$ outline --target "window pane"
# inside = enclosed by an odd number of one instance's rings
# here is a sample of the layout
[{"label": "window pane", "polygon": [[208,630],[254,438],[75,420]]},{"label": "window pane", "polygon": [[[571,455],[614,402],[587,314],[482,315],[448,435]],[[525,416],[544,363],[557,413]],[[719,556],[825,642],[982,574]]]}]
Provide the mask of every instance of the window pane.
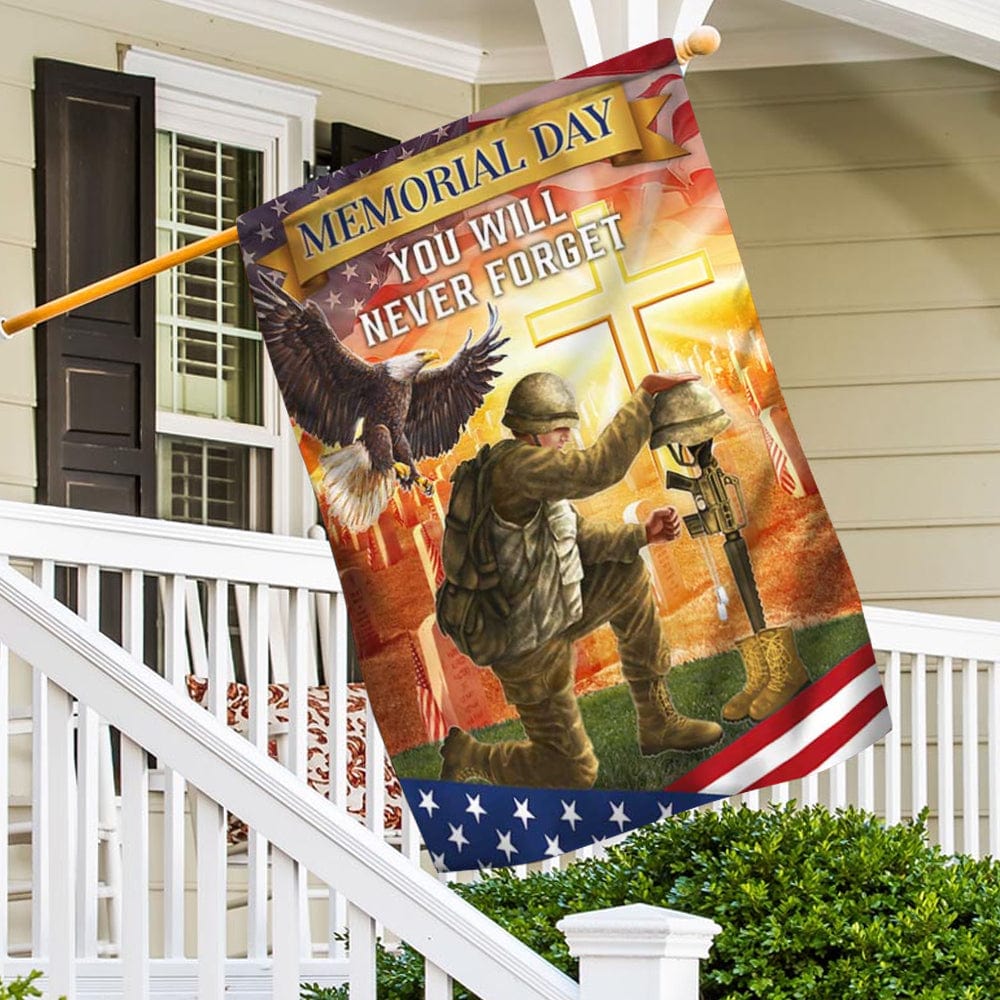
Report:
[{"label": "window pane", "polygon": [[[188,262],[157,282],[161,337],[167,337],[158,352],[160,396],[158,402],[160,409],[258,425],[263,422],[261,343],[238,246],[234,246]],[[179,134],[158,133],[158,234],[160,251],[183,247],[234,224],[237,215],[261,201],[262,153]]]},{"label": "window pane", "polygon": [[270,454],[268,450],[224,443],[172,437],[161,437],[158,442],[159,452],[160,516],[167,519],[232,528],[267,531],[270,527],[270,510],[268,501],[270,476]]}]

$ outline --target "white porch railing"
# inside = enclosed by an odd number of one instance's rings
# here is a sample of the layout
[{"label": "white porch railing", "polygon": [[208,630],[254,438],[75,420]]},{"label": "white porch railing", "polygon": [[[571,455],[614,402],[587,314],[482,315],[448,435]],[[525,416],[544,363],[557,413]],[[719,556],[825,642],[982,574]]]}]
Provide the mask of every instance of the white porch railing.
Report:
[{"label": "white porch railing", "polygon": [[[427,895],[425,875],[413,900],[397,877],[423,860],[414,824],[406,813],[387,849],[381,767],[367,767],[366,838],[355,820],[342,816],[332,827],[316,796],[267,758],[267,680],[289,684],[284,762],[299,779],[306,774],[307,689],[318,682],[329,687],[329,798],[341,811],[347,807],[347,713],[346,616],[326,541],[289,538],[0,502],[0,552],[48,594],[57,593],[92,625],[120,616],[121,647],[160,666],[162,681],[102,638],[101,665],[80,665],[92,652],[76,619],[64,607],[44,628],[8,572],[3,586],[22,602],[0,613],[4,639],[9,614],[33,635],[29,667],[0,649],[0,691],[10,690],[0,755],[0,789],[11,803],[10,822],[0,832],[0,897],[13,900],[0,910],[0,959],[9,973],[40,966],[63,974],[72,963],[81,995],[117,997],[123,983],[158,979],[157,996],[191,996],[197,980],[206,998],[225,980],[232,995],[267,996],[296,997],[295,978],[332,984],[350,977],[356,997],[372,996],[374,941],[383,928],[408,940],[472,989],[477,981],[451,965],[421,907],[451,906],[454,894]],[[741,797],[751,805],[772,801],[855,803],[897,822],[929,806],[931,836],[949,850],[1000,853],[1000,671],[1000,624],[866,608],[896,725],[886,742],[816,777]],[[225,682],[238,675],[249,683],[247,738],[223,731],[182,689],[191,672],[209,676],[209,713],[225,717]],[[466,921],[451,917],[449,940],[457,952],[497,947],[493,924],[488,939],[471,932],[456,944]],[[250,824],[243,850],[227,849],[222,803]],[[485,996],[576,995],[563,976],[551,979],[553,993],[505,992],[490,971]],[[357,882],[331,860],[354,850],[354,862],[376,867]],[[449,997],[450,977],[438,970],[428,977],[428,997]],[[110,724],[121,732],[120,789],[115,788]],[[368,718],[368,761],[382,759],[382,741]],[[396,905],[409,908],[421,930],[395,916]],[[48,626],[63,629],[61,645],[43,637]],[[64,905],[75,865],[75,905]],[[368,894],[372,877],[395,887]],[[350,929],[350,952],[339,934]],[[312,807],[289,806],[303,796]],[[149,771],[146,750],[157,758]]]}]

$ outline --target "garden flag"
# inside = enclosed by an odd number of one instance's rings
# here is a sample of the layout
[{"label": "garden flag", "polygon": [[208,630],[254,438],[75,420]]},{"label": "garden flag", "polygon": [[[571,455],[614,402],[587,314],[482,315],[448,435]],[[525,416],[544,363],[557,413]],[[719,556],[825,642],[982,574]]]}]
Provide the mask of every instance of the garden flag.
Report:
[{"label": "garden flag", "polygon": [[722,796],[804,776],[853,755],[889,730],[889,718],[855,586],[785,407],[729,224],[670,41],[660,41],[436,130],[309,183],[240,217],[239,234],[262,333],[315,490],[341,578],[365,684],[392,762],[437,868],[449,870],[527,863],[575,850]]}]

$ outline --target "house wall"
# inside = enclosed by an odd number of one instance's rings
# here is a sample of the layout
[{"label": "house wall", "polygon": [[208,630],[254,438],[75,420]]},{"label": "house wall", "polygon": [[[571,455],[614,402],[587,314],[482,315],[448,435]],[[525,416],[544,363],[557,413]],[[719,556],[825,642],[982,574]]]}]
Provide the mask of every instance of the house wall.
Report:
[{"label": "house wall", "polygon": [[[195,60],[318,89],[317,118],[323,121],[342,120],[389,135],[410,136],[470,112],[473,87],[458,81],[200,13],[155,0],[81,2],[77,0],[43,0],[39,3],[0,2],[0,29],[3,35],[5,56],[0,72],[0,131],[5,139],[0,147],[0,315],[11,316],[34,305],[33,252],[35,233],[32,174],[34,153],[32,115],[33,59],[43,56],[107,69],[119,69],[122,47],[133,45],[168,52]],[[35,386],[33,332],[27,330],[1,345],[0,375],[0,498],[32,503],[37,482],[34,437]]]},{"label": "house wall", "polygon": [[[766,337],[792,415],[865,602],[908,609],[1000,620],[1000,508],[1000,157],[1000,74],[971,64],[942,58],[907,61],[688,74],[689,90],[744,260]],[[482,88],[477,96],[483,107],[510,95],[511,87]]]}]

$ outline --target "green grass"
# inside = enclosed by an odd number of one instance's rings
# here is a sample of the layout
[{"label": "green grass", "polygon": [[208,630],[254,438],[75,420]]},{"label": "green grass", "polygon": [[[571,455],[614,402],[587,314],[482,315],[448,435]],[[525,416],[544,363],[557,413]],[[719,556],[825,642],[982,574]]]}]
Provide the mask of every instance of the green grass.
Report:
[{"label": "green grass", "polygon": [[[668,751],[651,758],[640,756],[637,745],[635,711],[625,684],[580,697],[581,713],[601,764],[595,788],[630,790],[655,790],[663,787],[751,729],[752,722],[723,723],[723,740],[708,749],[692,753]],[[675,666],[669,676],[670,693],[678,710],[691,717],[720,720],[722,705],[743,686],[744,671],[736,650]],[[867,639],[862,615],[853,615],[795,632],[796,646],[812,681],[817,679]],[[438,742],[397,754],[392,761],[399,777],[430,780],[439,777],[441,762]],[[525,738],[520,722],[513,720],[474,731],[475,736],[486,743]]]}]

